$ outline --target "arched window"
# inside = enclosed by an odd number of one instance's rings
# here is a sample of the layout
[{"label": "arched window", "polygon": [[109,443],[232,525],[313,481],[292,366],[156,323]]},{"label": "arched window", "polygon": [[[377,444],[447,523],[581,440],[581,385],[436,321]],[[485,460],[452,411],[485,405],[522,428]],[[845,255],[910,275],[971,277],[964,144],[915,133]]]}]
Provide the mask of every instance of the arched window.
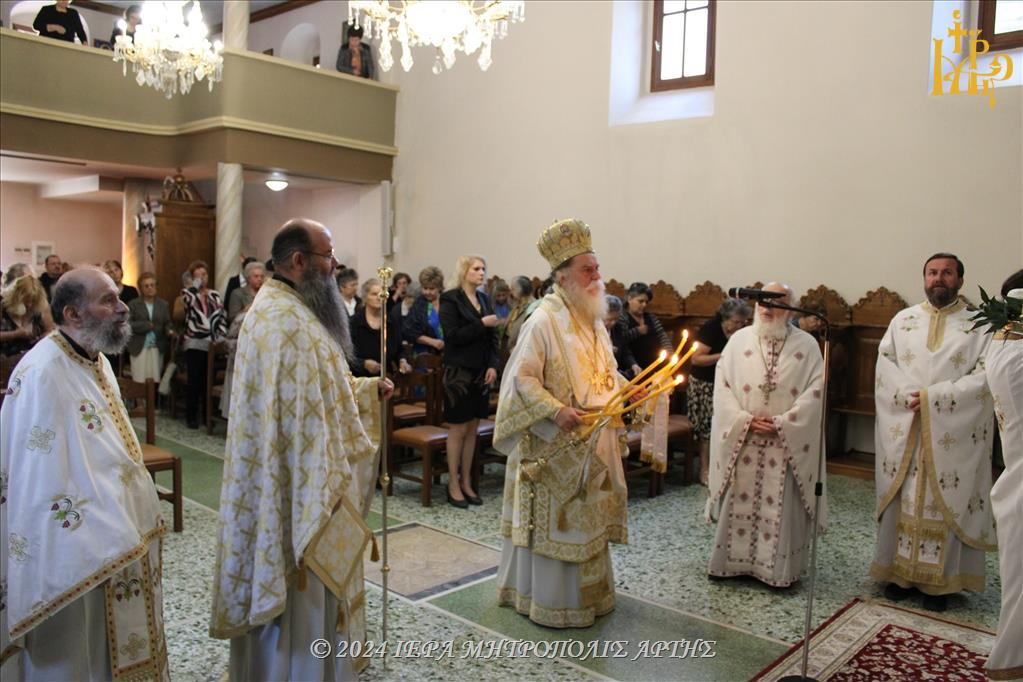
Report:
[{"label": "arched window", "polygon": [[714,45],[716,0],[655,0],[653,22],[653,49],[651,65],[651,91],[657,91],[708,86],[714,84]]}]

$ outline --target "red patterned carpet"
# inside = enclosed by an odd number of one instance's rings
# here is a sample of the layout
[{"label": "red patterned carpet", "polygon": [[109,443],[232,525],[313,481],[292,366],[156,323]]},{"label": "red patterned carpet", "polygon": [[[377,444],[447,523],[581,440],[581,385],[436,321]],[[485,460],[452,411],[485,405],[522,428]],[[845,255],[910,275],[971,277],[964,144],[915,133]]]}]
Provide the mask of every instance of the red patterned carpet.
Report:
[{"label": "red patterned carpet", "polygon": [[[855,599],[832,616],[812,633],[807,674],[819,680],[834,682],[862,682],[878,680],[926,680],[963,682],[985,682],[984,666],[994,641],[994,632],[934,617],[928,614],[883,603],[868,602]],[[801,642],[752,679],[766,682],[800,672],[802,648]]]}]

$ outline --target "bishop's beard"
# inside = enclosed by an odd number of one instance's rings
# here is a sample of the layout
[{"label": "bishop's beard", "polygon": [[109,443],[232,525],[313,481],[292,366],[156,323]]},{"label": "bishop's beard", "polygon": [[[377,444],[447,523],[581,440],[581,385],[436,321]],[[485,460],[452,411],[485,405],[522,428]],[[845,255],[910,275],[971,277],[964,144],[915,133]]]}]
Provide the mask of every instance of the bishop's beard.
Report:
[{"label": "bishop's beard", "polygon": [[764,321],[758,309],[754,316],[754,320],[752,325],[754,333],[761,338],[783,338],[788,332],[788,321],[786,316],[777,314],[769,321]]},{"label": "bishop's beard", "polygon": [[576,312],[585,318],[587,322],[594,322],[598,320],[603,320],[607,313],[607,304],[603,280],[597,280],[584,287],[572,280],[567,280],[561,285],[570,304]]},{"label": "bishop's beard", "polygon": [[347,312],[344,307],[340,292],[330,272],[323,274],[309,267],[300,276],[295,284],[296,290],[331,336],[340,346],[349,364],[353,363],[355,356],[349,329]]}]

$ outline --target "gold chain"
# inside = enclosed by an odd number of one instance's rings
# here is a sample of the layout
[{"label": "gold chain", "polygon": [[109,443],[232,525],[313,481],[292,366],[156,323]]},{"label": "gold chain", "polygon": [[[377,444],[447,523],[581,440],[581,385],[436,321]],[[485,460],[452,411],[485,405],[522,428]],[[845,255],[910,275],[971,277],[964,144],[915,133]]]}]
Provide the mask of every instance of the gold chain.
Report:
[{"label": "gold chain", "polygon": [[[571,305],[565,304],[578,336],[584,340],[584,351],[589,357],[591,367],[590,380],[591,385],[594,390],[604,389],[609,391],[614,389],[615,382],[608,363],[603,360],[599,365],[603,367],[603,371],[598,370],[598,360],[601,355],[595,330],[591,328],[592,341],[585,335],[583,326],[578,321]],[[586,344],[591,344],[591,348],[586,348]]]}]

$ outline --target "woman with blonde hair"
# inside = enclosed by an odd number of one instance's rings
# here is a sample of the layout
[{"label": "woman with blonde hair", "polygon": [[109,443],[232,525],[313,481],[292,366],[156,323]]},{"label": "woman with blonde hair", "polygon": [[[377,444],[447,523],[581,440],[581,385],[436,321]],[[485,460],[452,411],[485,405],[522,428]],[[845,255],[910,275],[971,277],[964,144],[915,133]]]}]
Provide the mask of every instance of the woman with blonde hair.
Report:
[{"label": "woman with blonde hair", "polygon": [[497,327],[498,319],[486,294],[480,290],[486,278],[486,264],[483,256],[467,255],[458,259],[452,281],[454,287],[441,295],[440,319],[444,334],[444,372],[443,376],[444,418],[449,425],[447,455],[449,473],[447,499],[454,507],[467,508],[469,504],[480,505],[482,501],[473,488],[470,475],[476,443],[478,420],[489,415],[489,390],[496,380],[499,360]]},{"label": "woman with blonde hair", "polygon": [[3,290],[0,317],[0,353],[6,356],[16,355],[30,349],[44,336],[55,328],[45,290],[39,280],[30,275],[24,275],[14,280],[12,284]]}]

